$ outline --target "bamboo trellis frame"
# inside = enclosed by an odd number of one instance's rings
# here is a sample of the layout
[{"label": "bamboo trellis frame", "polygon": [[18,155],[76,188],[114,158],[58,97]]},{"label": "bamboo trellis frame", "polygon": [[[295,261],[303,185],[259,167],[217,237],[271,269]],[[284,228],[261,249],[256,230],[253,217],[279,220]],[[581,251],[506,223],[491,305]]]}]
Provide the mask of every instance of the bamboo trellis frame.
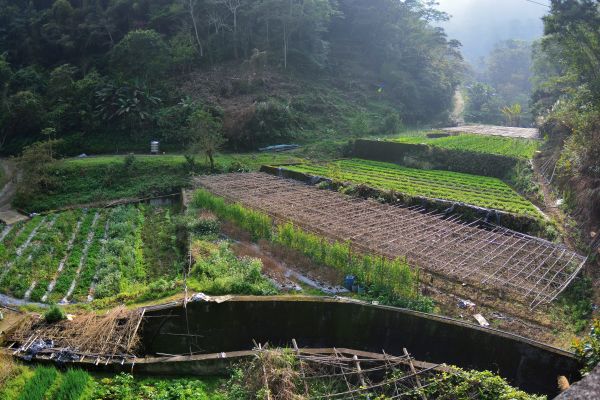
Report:
[{"label": "bamboo trellis frame", "polygon": [[214,194],[263,212],[280,221],[289,221],[302,228],[334,240],[351,243],[352,248],[390,258],[405,257],[410,264],[454,281],[468,283],[482,289],[497,289],[512,294],[514,298],[529,302],[531,308],[553,301],[573,280],[586,262],[586,258],[561,245],[494,225],[462,222],[455,216],[447,216],[414,207],[408,208],[355,198],[327,190],[322,190],[299,182],[261,173],[248,173],[198,177],[196,183]]}]

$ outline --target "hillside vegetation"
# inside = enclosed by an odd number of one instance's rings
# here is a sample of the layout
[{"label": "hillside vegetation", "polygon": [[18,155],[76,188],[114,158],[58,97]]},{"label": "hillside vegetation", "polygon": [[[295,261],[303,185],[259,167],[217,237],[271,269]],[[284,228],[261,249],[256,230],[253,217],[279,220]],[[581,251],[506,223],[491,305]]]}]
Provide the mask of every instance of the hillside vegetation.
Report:
[{"label": "hillside vegetation", "polygon": [[432,24],[447,17],[422,1],[364,0],[259,0],[231,1],[187,0],[38,1],[28,2],[0,0],[0,143],[4,153],[18,153],[23,146],[44,138],[63,139],[57,150],[65,154],[146,150],[150,139],[160,139],[165,150],[186,149],[199,139],[192,116],[202,109],[204,119],[215,119],[233,148],[253,148],[265,144],[309,137],[313,134],[363,134],[373,131],[395,131],[402,123],[429,122],[444,119],[459,81],[461,59],[457,43],[446,39],[444,32]]},{"label": "hillside vegetation", "polygon": [[570,229],[583,247],[590,247],[596,255],[600,240],[597,234],[600,223],[600,76],[598,66],[598,55],[600,51],[600,9],[595,1],[586,0],[574,2],[552,1],[551,12],[544,18],[545,34],[540,47],[534,55],[534,90],[532,100],[536,114],[549,141],[541,165],[547,163],[550,167],[544,169],[547,178],[552,177],[558,196],[565,198],[563,209],[574,215],[582,229]]}]

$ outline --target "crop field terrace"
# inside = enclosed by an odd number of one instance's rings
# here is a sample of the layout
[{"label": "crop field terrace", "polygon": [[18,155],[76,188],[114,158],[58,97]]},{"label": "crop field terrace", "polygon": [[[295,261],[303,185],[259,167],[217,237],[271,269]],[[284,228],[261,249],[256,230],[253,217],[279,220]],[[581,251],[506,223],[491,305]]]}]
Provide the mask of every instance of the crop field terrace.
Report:
[{"label": "crop field terrace", "polygon": [[365,184],[378,189],[393,190],[403,194],[459,202],[479,207],[499,210],[520,215],[541,216],[536,207],[499,179],[447,171],[414,169],[389,163],[356,159],[330,162],[326,164],[304,164],[284,166],[285,169],[357,184]]},{"label": "crop field terrace", "polygon": [[469,283],[479,288],[503,290],[509,293],[516,299],[529,302],[531,307],[552,301],[566,288],[583,266],[585,258],[560,245],[498,227],[485,229],[473,223],[465,224],[452,217],[448,218],[432,213],[424,213],[417,209],[403,208],[347,196],[330,191],[326,191],[294,181],[260,173],[202,176],[196,179],[197,184],[216,195],[263,212],[280,221],[289,221],[307,230],[341,242],[348,242],[355,250],[381,255],[391,259],[405,256],[410,264],[457,282]]},{"label": "crop field terrace", "polygon": [[435,138],[427,137],[425,134],[416,136],[403,136],[389,140],[400,143],[413,144],[423,144],[446,149],[491,154],[521,159],[531,159],[539,147],[541,142],[538,140],[474,134],[461,134]]},{"label": "crop field terrace", "polygon": [[[121,206],[110,209],[80,209],[35,217],[29,221],[6,227],[0,236],[0,292],[31,301],[61,303],[92,301],[96,297],[108,297],[143,285],[151,271],[148,261],[153,255],[144,243],[143,234],[149,223],[169,225],[169,211],[161,211],[143,206]],[[159,230],[152,229],[152,235],[159,236]]]}]

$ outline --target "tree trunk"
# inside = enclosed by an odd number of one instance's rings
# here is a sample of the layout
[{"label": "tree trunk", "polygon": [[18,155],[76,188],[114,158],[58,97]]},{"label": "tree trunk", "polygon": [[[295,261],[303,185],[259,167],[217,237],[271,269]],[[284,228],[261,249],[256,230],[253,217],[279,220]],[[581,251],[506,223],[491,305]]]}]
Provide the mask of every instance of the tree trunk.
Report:
[{"label": "tree trunk", "polygon": [[203,57],[204,53],[202,44],[199,35],[196,19],[194,13],[194,9],[193,0],[188,0],[189,10],[190,15],[193,23],[193,28],[194,26],[196,40],[199,47],[200,58],[201,57]]},{"label": "tree trunk", "polygon": [[207,155],[209,159],[210,167],[212,173],[215,169],[214,165],[214,161],[213,152],[211,151],[207,151]]},{"label": "tree trunk", "polygon": [[288,44],[287,29],[287,25],[288,24],[284,23],[283,37],[284,53],[284,69],[287,69],[287,60]]},{"label": "tree trunk", "polygon": [[234,52],[234,56],[236,60],[239,58],[238,52],[237,37],[237,8],[234,8],[232,12],[233,14],[233,40]]}]

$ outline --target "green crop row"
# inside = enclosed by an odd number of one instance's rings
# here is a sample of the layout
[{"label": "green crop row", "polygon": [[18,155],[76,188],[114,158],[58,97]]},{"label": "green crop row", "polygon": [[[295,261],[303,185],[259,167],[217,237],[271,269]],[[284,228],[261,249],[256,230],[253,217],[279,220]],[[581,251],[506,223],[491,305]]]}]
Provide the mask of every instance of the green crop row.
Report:
[{"label": "green crop row", "polygon": [[98,280],[95,293],[96,297],[101,298],[112,296],[128,289],[144,276],[144,263],[143,256],[137,249],[138,234],[144,221],[144,217],[140,208],[132,206],[116,208],[111,215],[108,231],[108,237],[103,249],[97,273]]},{"label": "green crop row", "polygon": [[91,284],[102,256],[101,252],[106,241],[105,237],[107,234],[107,226],[110,216],[110,212],[101,214],[101,215],[95,227],[94,238],[89,248],[86,261],[81,272],[77,285],[73,294],[73,299],[79,302],[86,301],[88,296]]},{"label": "green crop row", "polygon": [[[61,260],[68,255],[68,243],[73,235],[77,221],[81,218],[82,212],[68,212],[57,215],[53,223],[47,226],[46,229],[40,230],[35,240],[40,243],[39,252],[33,256],[30,263],[19,278],[32,292],[28,295],[33,301],[38,301],[44,296]],[[15,293],[19,297],[23,296],[19,293]],[[15,283],[10,286],[15,288]]]},{"label": "green crop row", "polygon": [[413,298],[417,296],[417,273],[412,270],[404,259],[389,260],[382,258],[353,252],[349,243],[331,242],[311,233],[306,232],[290,223],[277,226],[277,234],[273,237],[276,243],[303,253],[317,263],[335,268],[346,274],[350,274],[356,276],[360,282],[373,287],[377,290],[386,292],[398,297]]},{"label": "green crop row", "polygon": [[538,210],[527,200],[499,179],[447,171],[420,170],[382,162],[353,159],[332,162],[323,165],[315,164],[303,164],[289,166],[285,168],[293,171],[330,178],[334,180],[367,185],[380,190],[392,190],[405,195],[425,197],[463,203],[485,208],[490,208],[522,215],[540,216]]},{"label": "green crop row", "polygon": [[21,278],[23,274],[31,270],[30,261],[38,255],[42,254],[44,249],[39,245],[41,244],[36,238],[44,235],[47,224],[52,224],[54,216],[46,217],[37,216],[19,230],[13,241],[5,242],[3,267],[0,273],[0,289],[6,292],[22,297],[28,288],[26,285],[26,281]]},{"label": "green crop row", "polygon": [[205,208],[210,210],[216,214],[219,218],[231,221],[245,230],[251,233],[254,240],[263,239],[269,239],[271,236],[272,223],[269,217],[261,213],[245,208],[239,204],[228,204],[223,198],[217,197],[205,190],[199,190],[195,193],[191,206],[198,208]]},{"label": "green crop row", "polygon": [[424,144],[451,150],[468,151],[505,156],[522,159],[531,159],[539,147],[541,141],[535,140],[497,136],[470,134],[464,134],[454,135],[437,138],[431,138],[424,136],[406,136],[393,139],[392,141],[409,144]]},{"label": "green crop row", "polygon": [[89,210],[84,217],[74,243],[63,270],[57,280],[53,291],[50,295],[51,302],[55,302],[59,301],[65,297],[73,280],[76,278],[76,272],[80,264],[83,260],[88,236],[93,227],[96,214],[95,210]]}]

